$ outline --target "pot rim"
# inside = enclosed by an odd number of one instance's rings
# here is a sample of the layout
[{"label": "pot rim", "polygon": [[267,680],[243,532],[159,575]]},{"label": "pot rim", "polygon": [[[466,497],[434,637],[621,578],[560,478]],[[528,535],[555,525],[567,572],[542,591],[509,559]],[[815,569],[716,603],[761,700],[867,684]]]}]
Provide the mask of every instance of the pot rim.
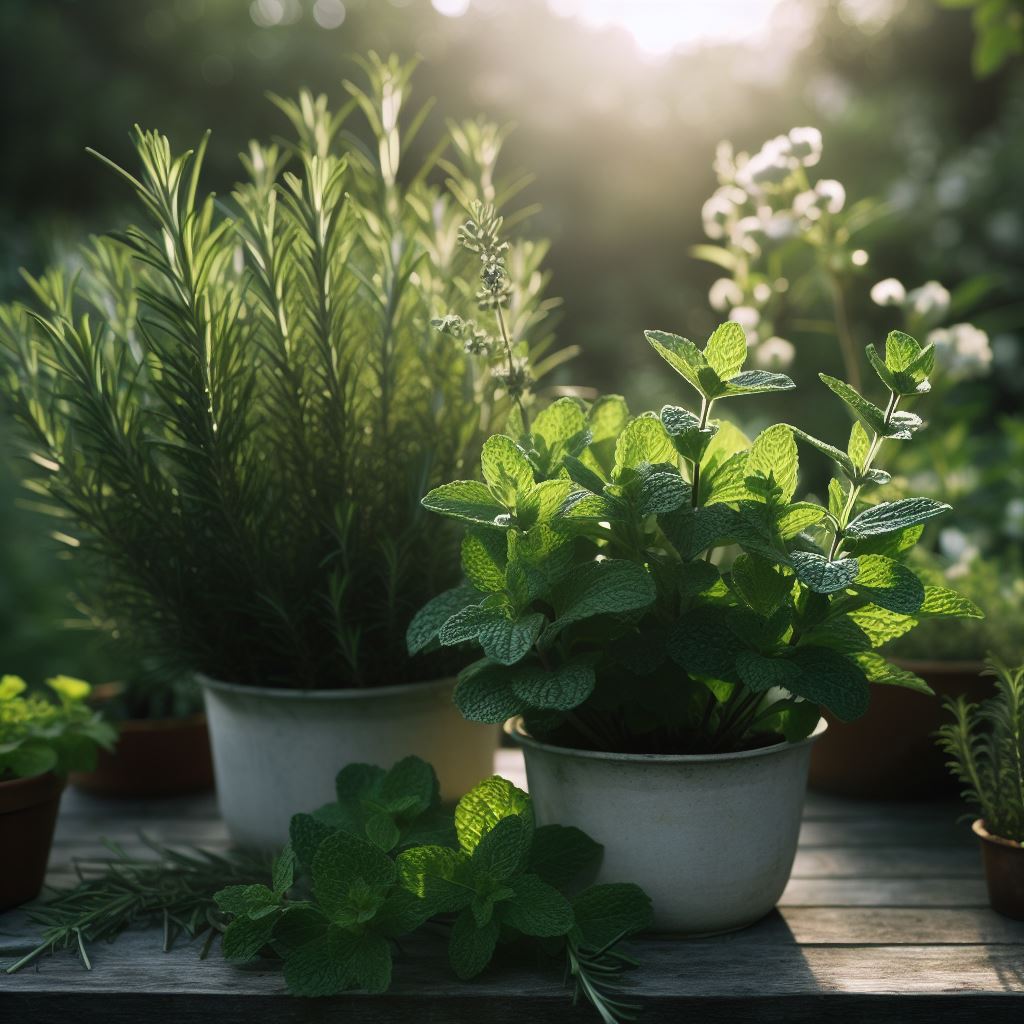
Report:
[{"label": "pot rim", "polygon": [[532,737],[524,728],[522,716],[518,715],[507,720],[502,729],[520,746],[537,749],[562,756],[590,760],[647,764],[685,764],[718,763],[776,755],[808,745],[816,741],[829,727],[824,717],[820,717],[816,726],[810,735],[796,742],[784,741],[766,746],[741,751],[709,754],[643,754],[586,750],[545,743]]},{"label": "pot rim", "polygon": [[0,780],[0,816],[50,801],[60,795],[66,783],[66,779],[51,770],[36,775],[5,780]]},{"label": "pot rim", "polygon": [[266,687],[236,684],[217,680],[197,672],[194,677],[203,689],[227,695],[240,695],[265,698],[271,700],[339,701],[384,699],[418,693],[431,692],[454,687],[456,678],[452,676],[432,680],[387,686],[337,689],[308,690],[279,687]]},{"label": "pot rim", "polygon": [[978,837],[984,841],[990,842],[1000,846],[1020,851],[1024,851],[1024,844],[989,832],[985,826],[984,818],[977,818],[972,824],[972,830]]}]

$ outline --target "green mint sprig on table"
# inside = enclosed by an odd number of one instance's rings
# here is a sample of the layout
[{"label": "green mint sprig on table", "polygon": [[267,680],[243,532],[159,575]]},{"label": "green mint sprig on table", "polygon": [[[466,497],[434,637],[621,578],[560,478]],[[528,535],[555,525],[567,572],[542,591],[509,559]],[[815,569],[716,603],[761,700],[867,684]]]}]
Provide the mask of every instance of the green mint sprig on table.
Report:
[{"label": "green mint sprig on table", "polygon": [[[976,606],[947,588],[923,584],[904,561],[926,523],[949,507],[924,497],[872,503],[871,492],[889,479],[875,463],[884,441],[910,440],[923,422],[899,403],[928,393],[932,351],[901,332],[890,333],[883,358],[871,346],[868,359],[890,394],[884,410],[838,379],[821,377],[857,417],[845,452],[782,422],[768,427],[752,440],[717,412],[726,399],[791,390],[793,382],[782,374],[743,370],[748,346],[741,326],[727,322],[714,331],[704,348],[668,332],[647,331],[650,345],[699,395],[695,408],[675,405],[633,417],[620,396],[606,396],[591,404],[561,398],[536,416],[531,428],[491,437],[482,446],[480,479],[444,483],[423,497],[424,507],[466,524],[460,559],[465,583],[435,597],[413,619],[406,638],[411,654],[438,646],[476,645],[484,656],[461,673],[455,699],[466,718],[494,723],[522,713],[534,735],[594,749],[678,753],[735,749],[810,734],[823,706],[842,719],[856,719],[867,707],[870,681],[930,691],[921,679],[887,661],[877,649],[932,616],[981,616]],[[826,505],[798,498],[798,437],[834,460],[838,468]]]}]

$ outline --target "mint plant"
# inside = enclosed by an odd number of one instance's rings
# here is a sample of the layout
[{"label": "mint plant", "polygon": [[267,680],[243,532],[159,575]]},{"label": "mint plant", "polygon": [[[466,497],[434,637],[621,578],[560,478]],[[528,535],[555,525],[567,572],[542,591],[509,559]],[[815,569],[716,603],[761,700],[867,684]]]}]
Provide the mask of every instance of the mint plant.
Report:
[{"label": "mint plant", "polygon": [[[311,93],[275,101],[291,126],[289,141],[249,144],[242,182],[218,201],[201,187],[205,142],[180,153],[158,132],[136,130],[139,170],[115,168],[137,201],[140,223],[117,236],[92,239],[73,264],[28,279],[34,301],[0,308],[0,392],[21,425],[31,486],[60,520],[60,534],[80,568],[80,588],[91,615],[173,673],[196,670],[230,683],[305,688],[369,687],[446,674],[452,668],[444,654],[430,663],[411,664],[401,640],[416,607],[452,580],[457,538],[419,508],[422,491],[454,474],[485,432],[501,428],[515,402],[483,362],[429,323],[464,301],[478,256],[457,243],[470,208],[483,202],[499,227],[520,186],[498,174],[503,133],[483,123],[454,124],[419,166],[404,158],[428,111],[410,109],[411,65],[370,55],[362,83],[346,82],[348,101],[339,111]],[[552,363],[544,245],[504,233],[488,273],[503,268],[497,293],[517,360],[528,361],[539,378]]]},{"label": "mint plant", "polygon": [[[460,559],[466,583],[441,594],[419,611],[406,634],[411,653],[438,646],[474,645],[484,656],[462,672],[454,699],[465,716],[480,722],[498,722],[522,713],[532,734],[567,745],[614,751],[687,752],[730,750],[809,735],[823,707],[846,721],[864,714],[872,681],[930,692],[923,680],[887,661],[878,649],[913,628],[922,618],[981,614],[973,604],[946,587],[922,583],[905,561],[926,523],[949,508],[924,496],[881,502],[874,495],[890,478],[876,463],[888,442],[908,442],[923,423],[917,414],[899,406],[928,392],[934,353],[903,332],[890,332],[883,353],[869,345],[867,356],[888,396],[880,407],[839,378],[820,377],[856,419],[844,450],[783,422],[767,427],[752,442],[732,423],[713,414],[724,400],[793,389],[790,378],[767,370],[743,370],[748,349],[743,328],[731,321],[717,328],[704,347],[663,331],[646,332],[653,349],[697,392],[698,403],[631,417],[622,398],[608,395],[591,404],[562,398],[537,415],[529,431],[491,437],[482,445],[481,479],[445,483],[423,497],[425,508],[466,523]],[[798,499],[798,440],[835,463],[826,504]]]},{"label": "mint plant", "polygon": [[94,768],[98,749],[112,750],[117,738],[116,732],[86,701],[92,687],[82,680],[62,675],[47,680],[47,684],[57,697],[56,702],[34,693],[26,696],[27,684],[19,676],[5,675],[0,680],[0,782],[55,772],[62,776],[73,770],[87,771]]}]

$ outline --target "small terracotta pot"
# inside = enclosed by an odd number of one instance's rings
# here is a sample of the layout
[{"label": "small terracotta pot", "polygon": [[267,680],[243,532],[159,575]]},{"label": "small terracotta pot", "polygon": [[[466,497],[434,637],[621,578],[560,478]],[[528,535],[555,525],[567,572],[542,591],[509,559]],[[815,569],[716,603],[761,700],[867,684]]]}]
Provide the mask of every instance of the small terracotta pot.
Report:
[{"label": "small terracotta pot", "polygon": [[[183,718],[131,719],[115,723],[120,734],[114,752],[99,750],[95,768],[89,772],[71,772],[70,782],[76,789],[102,796],[147,798],[176,796],[208,791],[214,787],[213,770],[206,715],[198,713]],[[119,692],[116,685],[106,684],[95,688],[93,702],[99,708]]]},{"label": "small terracotta pot", "polygon": [[64,781],[52,772],[32,777],[0,782],[0,912],[34,899],[42,887],[53,837]]},{"label": "small terracotta pot", "polygon": [[980,674],[985,665],[971,661],[951,662],[892,659],[925,680],[937,694],[934,698],[898,686],[872,685],[869,711],[854,722],[839,722],[826,713],[825,717],[832,726],[812,750],[809,785],[812,789],[841,796],[869,799],[913,799],[955,796],[959,786],[945,767],[945,757],[934,741],[934,733],[945,719],[941,697],[963,695],[975,703],[992,695],[993,682]]},{"label": "small terracotta pot", "polygon": [[972,826],[974,833],[979,837],[990,904],[993,910],[1016,920],[1024,920],[1024,847],[1020,843],[991,834],[986,830],[983,819],[977,819]]}]

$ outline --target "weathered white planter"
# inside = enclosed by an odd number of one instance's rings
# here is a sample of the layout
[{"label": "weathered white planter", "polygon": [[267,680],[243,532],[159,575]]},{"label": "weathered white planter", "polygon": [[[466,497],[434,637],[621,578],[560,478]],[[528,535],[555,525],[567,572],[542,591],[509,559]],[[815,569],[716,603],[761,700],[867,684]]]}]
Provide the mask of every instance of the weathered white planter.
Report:
[{"label": "weathered white planter", "polygon": [[812,742],[827,729],[823,718],[808,739],[735,753],[703,755],[637,755],[576,750],[537,742],[525,732],[520,718],[508,722],[505,729],[524,749],[528,785],[538,824],[556,823],[576,825],[605,846],[597,881],[632,881],[645,888],[653,902],[656,930],[695,935],[736,930],[754,922],[773,909],[788,881],[796,851]]},{"label": "weathered white planter", "polygon": [[439,777],[443,800],[455,800],[492,772],[498,731],[465,721],[452,703],[453,679],[372,689],[307,691],[232,685],[200,676],[210,733],[219,806],[232,838],[241,845],[274,850],[287,842],[290,817],[297,812],[311,810],[335,798],[334,779],[341,767],[354,761],[387,767],[412,753],[432,763]]}]

